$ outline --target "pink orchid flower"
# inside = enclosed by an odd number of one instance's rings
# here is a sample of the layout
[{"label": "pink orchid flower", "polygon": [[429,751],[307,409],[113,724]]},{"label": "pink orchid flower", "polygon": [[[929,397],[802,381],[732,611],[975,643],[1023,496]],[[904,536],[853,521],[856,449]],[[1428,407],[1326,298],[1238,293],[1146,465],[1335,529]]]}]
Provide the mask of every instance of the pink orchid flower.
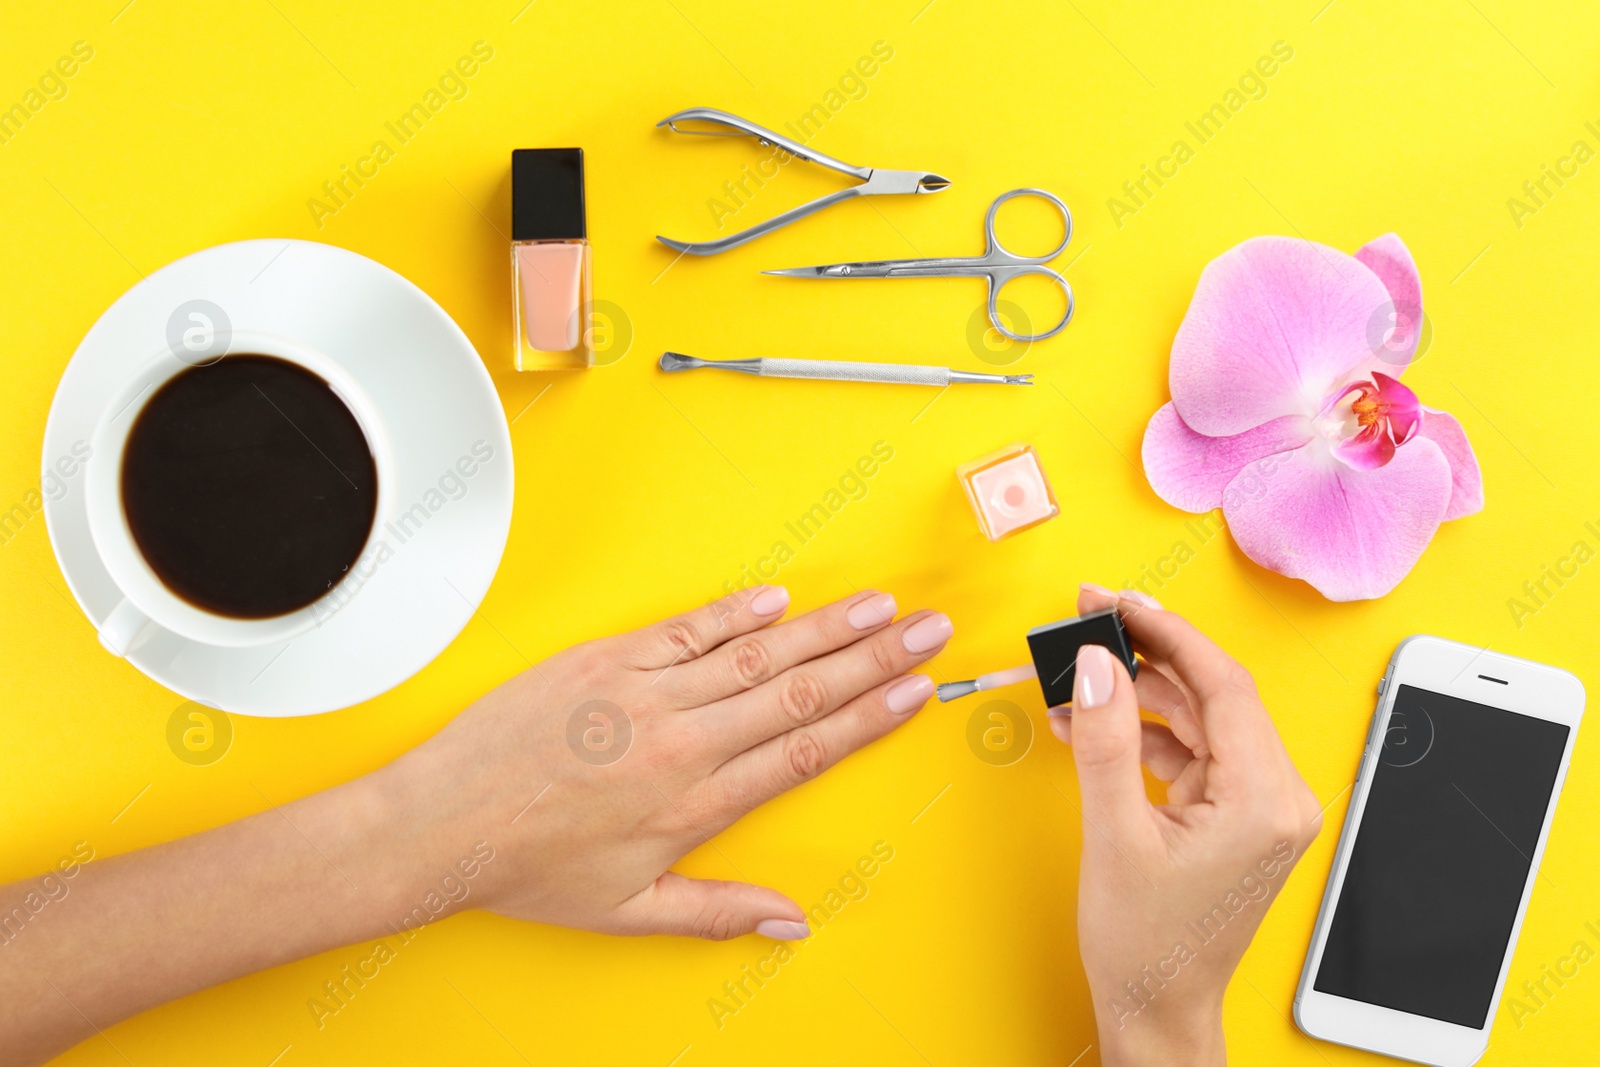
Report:
[{"label": "pink orchid flower", "polygon": [[1424,406],[1399,379],[1415,352],[1422,327],[1420,278],[1408,248],[1392,233],[1368,243],[1354,257],[1312,241],[1263,236],[1242,243],[1206,265],[1173,345],[1170,368],[1171,401],[1154,413],[1141,449],[1147,477],[1161,499],[1192,513],[1221,508],[1237,544],[1254,562],[1290,577],[1304,579],[1332,601],[1375,598],[1389,592],[1411,570],[1442,521],[1471,514],[1483,508],[1482,474],[1463,429],[1453,416]]}]

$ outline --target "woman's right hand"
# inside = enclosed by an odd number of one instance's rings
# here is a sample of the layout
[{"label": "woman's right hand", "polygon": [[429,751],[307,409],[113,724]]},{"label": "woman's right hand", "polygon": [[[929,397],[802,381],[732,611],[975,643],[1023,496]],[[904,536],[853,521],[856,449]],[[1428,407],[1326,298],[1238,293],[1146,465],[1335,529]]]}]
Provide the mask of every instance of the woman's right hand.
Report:
[{"label": "woman's right hand", "polygon": [[[1078,653],[1074,704],[1051,712],[1052,731],[1073,749],[1080,784],[1083,820],[1079,907],[1080,945],[1106,1064],[1221,1064],[1225,1058],[1221,1024],[1223,993],[1240,959],[1292,867],[1322,825],[1318,802],[1292,763],[1249,673],[1192,625],[1142,594],[1084,585],[1078,601],[1080,613],[1116,607],[1143,662],[1136,684],[1118,659],[1101,646],[1086,646]],[[1141,763],[1168,785],[1166,804],[1154,805],[1147,797]],[[1140,719],[1140,707],[1163,717],[1165,724]]]}]

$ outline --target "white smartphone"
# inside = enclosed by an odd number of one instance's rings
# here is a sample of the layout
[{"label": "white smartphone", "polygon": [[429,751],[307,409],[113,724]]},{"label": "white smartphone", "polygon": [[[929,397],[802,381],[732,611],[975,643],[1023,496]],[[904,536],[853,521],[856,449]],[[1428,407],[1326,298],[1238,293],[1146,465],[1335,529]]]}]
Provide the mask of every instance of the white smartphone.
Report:
[{"label": "white smartphone", "polygon": [[1575,740],[1585,698],[1583,686],[1570,672],[1433,637],[1416,635],[1401,643],[1389,662],[1295,1000],[1295,1020],[1304,1033],[1317,1038],[1439,1067],[1468,1067],[1487,1050],[1490,1022],[1502,991]]}]

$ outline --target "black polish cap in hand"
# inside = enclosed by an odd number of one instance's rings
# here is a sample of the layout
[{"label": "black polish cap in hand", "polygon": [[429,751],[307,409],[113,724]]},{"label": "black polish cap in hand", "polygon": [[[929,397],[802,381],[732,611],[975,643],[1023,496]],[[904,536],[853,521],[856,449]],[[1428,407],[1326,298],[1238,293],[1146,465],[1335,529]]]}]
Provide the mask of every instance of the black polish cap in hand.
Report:
[{"label": "black polish cap in hand", "polygon": [[1132,678],[1137,676],[1137,663],[1121,619],[1116,610],[1112,608],[1034,628],[1028,632],[1027,639],[1047,708],[1072,702],[1077,653],[1082,646],[1091,644],[1104,646],[1121,660]]}]

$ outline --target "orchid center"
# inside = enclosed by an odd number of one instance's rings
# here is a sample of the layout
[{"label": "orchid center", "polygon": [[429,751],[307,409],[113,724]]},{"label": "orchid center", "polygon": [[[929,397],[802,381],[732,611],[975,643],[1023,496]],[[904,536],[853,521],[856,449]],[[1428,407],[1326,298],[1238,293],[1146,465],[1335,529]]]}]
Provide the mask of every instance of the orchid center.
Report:
[{"label": "orchid center", "polygon": [[1374,371],[1371,379],[1352,382],[1328,397],[1316,420],[1316,428],[1329,444],[1334,455],[1347,465],[1358,470],[1371,470],[1384,466],[1392,459],[1396,449],[1414,437],[1421,425],[1421,406],[1414,393],[1396,379]]}]

